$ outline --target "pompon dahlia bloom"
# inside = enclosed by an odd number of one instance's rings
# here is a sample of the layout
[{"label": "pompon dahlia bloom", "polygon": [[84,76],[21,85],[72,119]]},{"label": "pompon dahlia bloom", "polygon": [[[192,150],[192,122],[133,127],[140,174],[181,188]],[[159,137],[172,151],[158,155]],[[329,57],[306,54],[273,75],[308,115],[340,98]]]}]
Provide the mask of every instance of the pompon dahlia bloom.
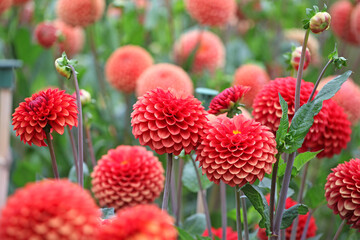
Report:
[{"label": "pompon dahlia bloom", "polygon": [[102,156],[91,175],[92,179],[92,191],[102,207],[112,207],[118,210],[123,207],[141,204],[152,203],[160,194],[162,192],[164,183],[163,168],[160,161],[155,157],[151,151],[147,151],[146,148],[138,146],[119,146],[115,149],[109,150],[107,154]]},{"label": "pompon dahlia bloom", "polygon": [[326,184],[325,185],[325,196],[328,203],[328,207],[333,210],[334,214],[339,214],[341,219],[346,220],[347,224],[351,225],[351,228],[356,228],[354,229],[360,230],[360,189],[359,185],[360,175],[360,159],[351,159],[349,162],[345,162],[332,169],[332,172],[328,175]]},{"label": "pompon dahlia bloom", "polygon": [[241,100],[245,105],[249,107],[252,106],[253,101],[255,97],[258,93],[263,87],[265,85],[270,81],[270,78],[268,74],[264,69],[257,65],[253,64],[245,64],[238,68],[235,73],[233,83],[234,86],[241,85],[250,87],[250,89],[246,94]]},{"label": "pompon dahlia bloom", "polygon": [[12,6],[12,2],[14,1],[11,0],[1,0],[0,3],[0,14],[1,14],[11,7]]},{"label": "pompon dahlia bloom", "polygon": [[106,77],[109,82],[112,86],[118,90],[123,92],[130,93],[134,91],[136,86],[136,82],[141,74],[149,67],[153,64],[153,59],[149,53],[146,50],[138,46],[128,45],[119,48],[115,51],[112,54],[107,61],[105,68]]},{"label": "pompon dahlia bloom", "polygon": [[0,219],[0,239],[7,240],[53,239],[59,239],[63,240],[74,239],[85,239],[90,240],[94,239],[95,230],[99,226],[100,212],[90,194],[79,186],[66,180],[43,180],[43,181],[26,185],[25,187],[16,191],[8,200],[1,212]]},{"label": "pompon dahlia bloom", "polygon": [[[226,230],[226,239],[229,240],[237,240],[238,238],[237,232],[233,231],[231,227],[227,227]],[[219,237],[217,238],[222,239],[222,228],[214,229],[216,228],[211,228],[211,230],[214,236]],[[209,236],[208,231],[206,228],[202,236]]]},{"label": "pompon dahlia bloom", "polygon": [[[302,147],[297,150],[300,152],[304,152],[309,151],[314,152],[324,149],[317,156],[318,158],[331,157],[335,154],[337,154],[346,147],[350,139],[351,130],[350,127],[350,123],[343,109],[331,99],[323,102],[322,110],[314,118],[314,123],[306,136]],[[291,121],[294,115],[295,105],[294,100],[296,84],[296,79],[291,77],[285,78],[278,78],[272,81],[262,89],[256,97],[254,101],[252,114],[255,120],[269,127],[274,133],[277,131],[282,113],[281,107],[279,101],[279,92],[288,104],[289,108],[288,112],[289,120]],[[314,84],[302,80],[300,99],[300,106],[306,103],[313,89]]]},{"label": "pompon dahlia bloom", "polygon": [[85,27],[95,22],[101,18],[103,14],[105,7],[105,0],[58,0],[56,7],[57,16],[63,21],[69,25]]},{"label": "pompon dahlia bloom", "polygon": [[133,207],[128,207],[120,210],[115,217],[108,223],[101,226],[98,233],[97,240],[107,240],[111,239],[122,240],[151,240],[155,239],[162,240],[177,240],[177,231],[174,225],[174,220],[167,212],[160,209],[155,205],[138,205]]},{"label": "pompon dahlia bloom", "polygon": [[158,88],[148,92],[143,96],[138,98],[138,102],[134,103],[131,122],[133,128],[132,132],[135,137],[139,139],[141,145],[146,145],[159,154],[171,153],[178,156],[183,149],[187,155],[198,146],[204,128],[208,121],[206,117],[207,113],[199,100],[191,96],[184,98],[177,98],[171,91]]},{"label": "pompon dahlia bloom", "polygon": [[[305,214],[307,215],[299,215],[299,219],[298,224],[296,235],[296,240],[300,240],[305,227],[306,223],[309,213]],[[313,237],[316,235],[317,227],[315,220],[313,216],[311,216],[306,237],[306,239]],[[268,240],[268,236],[266,236],[266,230],[261,228],[260,228],[257,235],[260,240]],[[289,197],[289,198],[286,199],[285,208],[286,209],[290,208],[297,204],[299,204],[298,203]],[[286,228],[285,235],[286,235],[285,240],[290,240],[291,236],[292,228],[292,224],[290,227]],[[270,199],[270,195],[269,193],[266,197],[266,198],[269,204]]]},{"label": "pompon dahlia bloom", "polygon": [[[218,36],[211,32],[204,30],[203,31],[197,30],[192,30],[181,35],[179,39],[175,42],[174,47],[174,57],[176,62],[182,65],[188,61],[188,59],[194,51],[196,51],[191,70],[194,72],[199,73],[203,71],[208,71],[212,73],[217,69],[222,68],[225,63],[225,48],[221,40]],[[217,1],[222,4],[223,4],[223,1]]]},{"label": "pompon dahlia bloom", "polygon": [[231,111],[231,110],[234,106],[238,108],[237,104],[240,100],[250,89],[249,87],[239,86],[235,86],[228,88],[223,91],[213,98],[211,102],[210,103],[208,112],[211,114],[215,114],[215,115],[226,112]]},{"label": "pompon dahlia bloom", "polygon": [[57,41],[56,46],[57,49],[60,56],[62,52],[66,52],[67,56],[70,57],[75,55],[79,53],[82,49],[84,45],[84,31],[82,28],[78,27],[73,27],[59,20],[55,20],[54,24],[60,32],[59,41]]},{"label": "pompon dahlia bloom", "polygon": [[162,63],[151,66],[147,69],[141,74],[136,83],[136,94],[138,97],[142,96],[147,92],[151,90],[155,89],[159,87],[165,90],[172,88],[177,96],[187,96],[192,95],[194,90],[192,81],[187,73],[181,68],[175,65],[166,63]]},{"label": "pompon dahlia bloom", "polygon": [[14,126],[13,130],[16,131],[16,136],[20,136],[21,141],[30,145],[34,144],[38,146],[47,146],[44,141],[46,138],[46,134],[44,128],[50,127],[50,131],[54,130],[60,134],[64,134],[64,127],[69,126],[70,128],[73,126],[77,126],[77,118],[78,112],[76,103],[74,98],[63,90],[55,89],[47,89],[34,94],[30,98],[26,98],[24,102],[20,103],[19,107],[16,108],[13,114],[12,123]]},{"label": "pompon dahlia bloom", "polygon": [[[352,124],[356,124],[360,119],[360,110],[358,106],[360,105],[360,87],[350,78],[344,82],[344,83],[341,87],[341,88],[335,95],[332,99],[339,105],[343,108],[348,117],[348,118]],[[337,76],[330,76],[325,78],[321,81],[319,85],[319,89],[321,89],[325,84]]]},{"label": "pompon dahlia bloom", "polygon": [[223,116],[219,116],[214,120],[209,122],[205,130],[199,146],[196,150],[197,156],[196,160],[200,162],[200,167],[202,167],[202,173],[207,175],[210,180],[218,184],[220,180],[233,187],[237,186],[241,187],[247,183],[254,183],[257,179],[262,180],[266,172],[271,174],[272,168],[272,164],[276,162],[275,154],[277,153],[275,137],[273,133],[265,126],[251,119],[248,119],[241,115],[238,115],[231,119]]},{"label": "pompon dahlia bloom", "polygon": [[235,15],[236,9],[236,0],[221,0],[223,1],[215,0],[185,0],[185,4],[187,10],[191,16],[193,18],[201,24],[203,25],[218,26],[223,26],[229,21],[231,17]]},{"label": "pompon dahlia bloom", "polygon": [[38,44],[45,48],[49,48],[56,42],[59,35],[60,34],[58,29],[55,27],[53,23],[49,22],[42,22],[38,24],[35,29],[34,34],[35,39]]}]

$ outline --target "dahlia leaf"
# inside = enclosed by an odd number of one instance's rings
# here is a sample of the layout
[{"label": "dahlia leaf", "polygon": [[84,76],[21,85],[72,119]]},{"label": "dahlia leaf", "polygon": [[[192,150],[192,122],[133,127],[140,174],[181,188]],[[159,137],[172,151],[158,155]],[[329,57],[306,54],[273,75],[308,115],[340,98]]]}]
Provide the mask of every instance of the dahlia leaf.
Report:
[{"label": "dahlia leaf", "polygon": [[113,217],[115,217],[115,209],[113,208],[101,208],[100,211],[101,209],[102,217],[100,218],[105,219],[109,219]]},{"label": "dahlia leaf", "polygon": [[194,240],[194,238],[188,233],[184,230],[178,227],[176,227],[178,231],[180,239],[183,240]]},{"label": "dahlia leaf", "polygon": [[323,184],[321,184],[317,183],[317,185],[312,187],[309,189],[308,189],[304,198],[304,202],[312,209],[314,209],[320,206],[325,203],[326,203],[326,199],[324,198],[325,194],[325,190],[324,187],[325,183]]},{"label": "dahlia leaf", "polygon": [[[193,165],[189,160],[185,165],[183,171],[182,181],[185,187],[190,191],[196,193],[200,190],[195,170]],[[201,168],[198,167],[197,171],[199,172],[201,183],[204,190],[212,186],[214,184],[207,177],[207,176],[202,174]],[[200,163],[196,161],[197,167]]]},{"label": "dahlia leaf", "polygon": [[249,184],[244,185],[241,189],[247,197],[254,207],[262,217],[261,221],[259,223],[260,228],[266,228],[266,231],[267,235],[270,235],[270,221],[269,210],[269,206],[266,199],[261,191],[258,187]]},{"label": "dahlia leaf", "polygon": [[294,161],[294,165],[293,165],[296,169],[299,172],[304,165],[309,161],[316,157],[316,155],[322,151],[321,149],[320,151],[314,152],[308,152],[302,153],[297,155]]},{"label": "dahlia leaf", "polygon": [[284,151],[281,149],[284,148],[285,141],[285,137],[289,127],[288,112],[288,105],[287,103],[281,95],[279,92],[279,99],[282,111],[282,118],[281,116],[279,127],[276,133],[276,140],[278,151],[280,152]]},{"label": "dahlia leaf", "polygon": [[285,210],[282,218],[281,225],[280,229],[285,229],[289,227],[290,227],[293,222],[294,219],[299,215],[303,215],[307,214],[308,210],[308,208],[306,205],[300,204],[296,204],[296,205],[290,208]]},{"label": "dahlia leaf", "polygon": [[205,231],[206,227],[206,223],[205,214],[201,213],[197,213],[197,214],[192,215],[185,219],[187,220],[184,221],[183,228],[189,233],[195,235],[200,235]]}]

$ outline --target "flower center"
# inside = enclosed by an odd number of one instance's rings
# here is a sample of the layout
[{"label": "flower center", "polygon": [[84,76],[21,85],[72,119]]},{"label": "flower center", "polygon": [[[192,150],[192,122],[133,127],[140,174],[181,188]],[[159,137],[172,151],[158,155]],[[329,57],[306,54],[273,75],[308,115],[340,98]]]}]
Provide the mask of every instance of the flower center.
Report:
[{"label": "flower center", "polygon": [[237,130],[233,130],[233,133],[234,135],[241,134],[241,131]]},{"label": "flower center", "polygon": [[41,96],[38,96],[33,100],[29,103],[29,107],[33,110],[35,109],[33,108],[39,108],[42,104],[42,103],[46,101],[46,98],[40,95]]}]

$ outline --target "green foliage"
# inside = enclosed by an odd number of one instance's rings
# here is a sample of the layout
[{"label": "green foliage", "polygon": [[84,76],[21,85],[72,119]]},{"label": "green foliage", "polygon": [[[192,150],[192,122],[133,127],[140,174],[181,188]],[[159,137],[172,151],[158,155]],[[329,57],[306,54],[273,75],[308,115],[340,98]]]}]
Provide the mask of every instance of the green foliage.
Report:
[{"label": "green foliage", "polygon": [[[313,152],[307,152],[298,154],[295,158],[292,171],[292,176],[296,176],[300,171],[303,166],[309,161],[316,157],[317,154],[323,150],[319,150],[321,151]],[[278,170],[278,175],[279,177],[284,175],[286,167],[286,165],[282,159],[281,158],[279,163]]]},{"label": "green foliage", "polygon": [[307,214],[308,210],[308,207],[305,205],[301,204],[297,204],[297,205],[285,210],[282,218],[281,225],[280,229],[285,229],[289,227],[290,227],[293,222],[294,219],[299,215],[303,215]]},{"label": "green foliage", "polygon": [[101,208],[102,216],[101,218],[104,219],[109,219],[115,217],[115,209],[113,208]]},{"label": "green foliage", "polygon": [[329,54],[328,59],[332,61],[335,67],[335,69],[340,69],[344,66],[347,66],[347,59],[343,57],[339,57],[338,54],[337,48],[335,43],[335,47],[333,52]]},{"label": "green foliage", "polygon": [[[184,185],[189,191],[197,193],[200,190],[195,170],[193,164],[189,160],[185,165],[183,170],[182,181]],[[207,175],[202,175],[201,168],[198,167],[197,170],[199,174],[203,189],[206,189],[212,186],[214,184],[205,176]],[[197,166],[199,165],[198,161],[197,163],[196,161]]]},{"label": "green foliage", "polygon": [[189,233],[193,235],[201,235],[204,231],[206,227],[206,222],[205,215],[201,213],[197,213],[188,217],[184,222],[183,227]]},{"label": "green foliage", "polygon": [[284,149],[287,149],[288,147],[285,142],[285,138],[289,127],[288,110],[288,105],[286,101],[283,98],[279,92],[279,99],[282,111],[282,115],[278,129],[276,133],[276,138],[277,148],[280,153],[284,151]]}]

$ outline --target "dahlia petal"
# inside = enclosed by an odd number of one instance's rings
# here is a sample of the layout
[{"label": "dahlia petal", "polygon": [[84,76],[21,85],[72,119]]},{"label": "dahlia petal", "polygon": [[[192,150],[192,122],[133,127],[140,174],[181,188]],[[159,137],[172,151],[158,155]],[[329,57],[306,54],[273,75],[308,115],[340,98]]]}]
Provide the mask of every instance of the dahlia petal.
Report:
[{"label": "dahlia petal", "polygon": [[61,135],[64,133],[64,127],[60,125],[56,122],[51,122],[50,124],[53,129]]}]

